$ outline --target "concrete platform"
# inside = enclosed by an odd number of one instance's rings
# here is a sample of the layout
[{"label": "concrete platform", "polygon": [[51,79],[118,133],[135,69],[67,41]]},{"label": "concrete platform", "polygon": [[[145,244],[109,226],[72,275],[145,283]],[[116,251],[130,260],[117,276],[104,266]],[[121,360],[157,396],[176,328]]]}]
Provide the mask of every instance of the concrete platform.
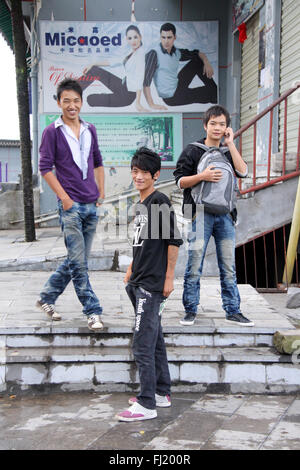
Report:
[{"label": "concrete platform", "polygon": [[[0,392],[25,391],[29,388],[37,390],[54,389],[112,391],[136,390],[139,385],[137,373],[131,352],[132,332],[134,321],[133,309],[125,291],[123,281],[124,273],[130,261],[131,248],[122,227],[104,227],[99,224],[93,247],[90,276],[92,286],[99,297],[103,310],[104,331],[96,334],[88,330],[86,319],[81,312],[81,307],[71,283],[57,302],[56,308],[62,315],[62,321],[52,323],[49,318],[35,307],[39,292],[49,276],[49,268],[54,269],[65,255],[65,249],[59,228],[37,229],[38,242],[24,243],[22,231],[0,231]],[[195,325],[184,328],[179,322],[183,315],[181,298],[183,279],[179,275],[175,282],[175,288],[164,311],[162,320],[169,357],[173,386],[178,390],[259,393],[285,393],[298,391],[300,386],[299,365],[293,363],[291,357],[279,354],[273,348],[273,336],[274,332],[294,329],[295,325],[282,310],[271,304],[250,285],[239,285],[242,312],[256,323],[254,327],[243,327],[226,323],[221,301],[219,278],[203,278],[201,285],[201,303]]]},{"label": "concrete platform", "polygon": [[[52,323],[46,315],[35,307],[35,301],[50,273],[33,271],[0,273],[0,342],[1,346],[0,369],[0,391],[14,393],[29,390],[93,390],[102,392],[138,390],[139,380],[131,350],[132,334],[134,323],[133,309],[124,289],[123,280],[124,274],[119,272],[90,272],[91,285],[99,296],[103,309],[104,331],[96,334],[87,329],[86,319],[81,312],[81,307],[71,284],[57,301],[56,308],[62,315],[62,321]],[[278,354],[271,345],[274,331],[294,328],[291,322],[277,311],[249,285],[240,285],[241,307],[244,314],[255,322],[255,327],[242,327],[226,323],[221,304],[219,280],[215,278],[203,279],[201,290],[201,304],[196,322],[193,326],[183,327],[178,323],[183,314],[181,299],[182,295],[182,278],[176,278],[175,289],[166,306],[162,320],[167,346],[173,389],[179,391],[190,391],[240,393],[287,393],[300,391],[300,367],[292,362],[291,357]]]},{"label": "concrete platform", "polygon": [[[62,315],[62,321],[52,322],[39,310],[35,306],[39,293],[49,276],[49,272],[23,271],[21,272],[0,272],[0,327],[2,332],[10,330],[20,329],[24,332],[35,331],[44,332],[57,331],[62,328],[67,332],[82,332],[87,331],[86,319],[81,312],[81,305],[78,300],[71,283],[56,303],[56,308]],[[163,314],[163,325],[167,334],[169,328],[180,333],[195,331],[200,328],[202,332],[237,333],[269,333],[281,329],[289,329],[294,327],[289,320],[272,306],[250,285],[238,285],[241,297],[241,311],[256,323],[254,327],[244,327],[228,324],[225,320],[225,315],[222,309],[219,280],[215,278],[206,278],[202,280],[201,289],[201,304],[199,308],[197,320],[192,328],[180,326],[179,321],[183,317],[182,296],[182,278],[177,278],[175,282],[175,289],[168,301]],[[103,321],[108,331],[117,332],[122,327],[127,331],[131,330],[134,319],[132,306],[125,291],[123,281],[124,274],[120,272],[100,272],[92,271],[90,275],[91,283],[100,300],[103,310]]]}]

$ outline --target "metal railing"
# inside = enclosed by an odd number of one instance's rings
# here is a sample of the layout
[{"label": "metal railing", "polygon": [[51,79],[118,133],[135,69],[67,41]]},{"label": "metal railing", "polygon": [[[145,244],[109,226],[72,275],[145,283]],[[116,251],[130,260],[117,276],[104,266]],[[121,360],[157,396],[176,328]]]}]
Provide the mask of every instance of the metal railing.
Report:
[{"label": "metal railing", "polygon": [[[287,91],[263,111],[236,132],[234,136],[235,139],[239,138],[239,151],[243,156],[243,133],[249,130],[253,130],[253,166],[252,183],[245,188],[241,179],[239,181],[239,189],[241,195],[257,191],[283,181],[300,176],[299,160],[300,152],[300,112],[299,114],[296,162],[295,170],[287,173],[286,168],[287,144],[287,131],[288,97],[300,88],[300,82],[295,86]],[[270,231],[261,234],[249,240],[245,243],[237,247],[236,251],[237,265],[239,272],[240,282],[251,283],[258,291],[273,292],[279,292],[286,291],[290,283],[283,275],[284,268],[287,260],[287,248],[289,233],[289,227],[285,225],[281,227],[277,227]],[[283,135],[282,158],[282,167],[281,176],[271,177],[271,165],[273,134],[274,113],[277,107],[283,103]],[[268,157],[266,167],[266,173],[263,177],[264,181],[260,183],[257,182],[257,123],[269,113]],[[299,257],[296,253],[293,281],[293,285],[300,286],[299,271]]]},{"label": "metal railing", "polygon": [[289,282],[283,275],[287,254],[287,246],[290,228],[289,224],[263,233],[258,236],[252,238],[245,243],[236,247],[236,258],[238,282],[242,284],[250,284],[261,292],[285,292],[289,286],[293,285],[300,286],[299,269],[299,255],[296,254],[293,281]]},{"label": "metal railing", "polygon": [[[242,156],[243,154],[243,133],[252,128],[253,128],[253,165],[252,186],[243,189],[243,183],[241,179],[239,181],[239,185],[240,193],[243,194],[259,190],[274,184],[300,175],[299,161],[300,149],[300,114],[299,114],[298,137],[296,165],[295,171],[287,173],[286,168],[287,142],[287,129],[288,97],[300,88],[300,82],[295,86],[287,91],[264,110],[243,126],[235,133],[234,137],[235,139],[239,138],[239,150]],[[272,152],[273,130],[273,125],[275,108],[279,106],[284,101],[284,114],[283,123],[284,121],[283,139],[282,175],[274,178],[271,177],[271,160]],[[257,176],[256,172],[257,168],[257,123],[268,114],[270,115],[269,124],[268,149],[268,153],[266,181],[257,184]]]}]

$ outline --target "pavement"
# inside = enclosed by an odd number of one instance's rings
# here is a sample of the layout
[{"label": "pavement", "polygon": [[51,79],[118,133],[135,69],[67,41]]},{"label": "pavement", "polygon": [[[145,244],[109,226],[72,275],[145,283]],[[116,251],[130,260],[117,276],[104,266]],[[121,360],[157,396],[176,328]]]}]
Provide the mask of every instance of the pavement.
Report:
[{"label": "pavement", "polygon": [[[169,450],[177,451],[246,449],[253,450],[294,450],[300,448],[300,394],[270,395],[217,395],[202,393],[173,393],[171,408],[159,409],[157,419],[136,423],[120,423],[115,418],[115,414],[127,407],[128,393],[71,392],[59,393],[50,394],[2,395],[0,399],[0,450],[35,450],[42,449],[129,450],[133,451],[144,450],[158,451]],[[34,306],[38,293],[50,274],[44,270],[38,271],[38,263],[42,264],[47,260],[58,261],[66,254],[60,231],[57,227],[37,229],[37,242],[25,243],[22,230],[0,230],[0,317],[0,327],[38,328],[49,327],[50,323]],[[242,301],[242,311],[255,321],[255,327],[271,326],[287,328],[300,327],[300,309],[286,309],[287,294],[259,294],[250,286],[240,286]],[[91,271],[91,282],[102,300],[104,310],[103,321],[110,327],[117,325],[131,325],[133,320],[129,302],[122,288],[123,273],[108,271]],[[219,279],[208,278],[203,280],[204,289],[200,309],[202,317],[217,327],[222,327],[224,320],[220,299]],[[80,305],[71,286],[68,287],[57,303],[57,309],[65,314],[60,326],[85,326],[86,322],[81,313]],[[116,248],[128,253],[129,246],[127,240],[112,238],[109,233],[96,235],[93,251],[102,250],[113,253]],[[181,317],[180,294],[181,278],[176,278],[177,289],[169,300],[168,325],[179,325],[178,321]],[[23,270],[22,265],[26,269],[34,265],[34,270]]]},{"label": "pavement", "polygon": [[[172,407],[158,409],[158,418],[146,421],[129,423],[118,422],[114,415],[127,407],[128,393],[119,393],[105,394],[81,392],[22,397],[7,396],[0,398],[0,450],[82,450],[131,451],[128,455],[135,455],[135,451],[146,450],[152,451],[156,454],[165,451],[179,452],[188,455],[190,450],[300,450],[300,396],[232,395],[222,395],[191,393],[172,394]],[[109,455],[117,455],[114,451]]]}]

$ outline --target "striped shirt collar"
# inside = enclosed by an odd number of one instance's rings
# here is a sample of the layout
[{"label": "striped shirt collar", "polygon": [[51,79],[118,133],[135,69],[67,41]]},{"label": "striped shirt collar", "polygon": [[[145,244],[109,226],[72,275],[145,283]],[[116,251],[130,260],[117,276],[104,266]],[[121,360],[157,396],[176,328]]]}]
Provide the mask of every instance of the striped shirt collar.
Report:
[{"label": "striped shirt collar", "polygon": [[[161,43],[160,44],[160,45],[162,53],[167,54],[168,54],[168,51],[164,48],[163,47]],[[170,53],[171,57],[176,51],[176,47],[173,45],[171,50]]]}]

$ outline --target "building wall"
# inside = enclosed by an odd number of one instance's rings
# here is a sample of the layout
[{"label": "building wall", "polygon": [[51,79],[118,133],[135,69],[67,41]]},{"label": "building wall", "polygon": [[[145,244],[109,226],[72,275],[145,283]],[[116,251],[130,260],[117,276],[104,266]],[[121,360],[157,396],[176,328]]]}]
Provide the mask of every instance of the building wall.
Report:
[{"label": "building wall", "polygon": [[[298,40],[300,32],[300,2],[292,0],[265,0],[263,7],[246,23],[248,38],[242,47],[241,62],[242,66],[241,71],[241,125],[245,124],[275,101],[281,95],[300,81],[300,51]],[[256,147],[257,163],[257,175],[267,175],[267,162],[269,150],[269,144],[268,140],[270,123],[270,114],[268,114],[257,123],[257,143]],[[300,91],[288,97],[287,122],[287,151],[296,153],[298,142]],[[279,107],[275,108],[273,118],[273,129],[271,149],[271,153],[283,152],[284,124],[284,102]],[[243,155],[251,165],[253,150],[253,128],[250,128],[243,136]],[[259,75],[259,47],[263,53],[264,65]]]},{"label": "building wall", "polygon": [[[238,41],[238,33],[232,33],[232,0],[216,0],[212,2],[201,0],[157,0],[155,4],[150,0],[139,0],[134,8],[137,21],[192,21],[219,20],[219,102],[227,107],[231,115],[233,129],[236,130],[269,105],[287,88],[283,77],[286,76],[284,59],[281,55],[287,55],[290,48],[298,50],[296,42],[300,32],[299,16],[298,12],[300,3],[292,0],[266,0],[255,16],[246,21],[249,36],[243,47]],[[39,2],[38,20],[77,20],[130,21],[131,9],[131,1],[112,0],[108,3],[103,0],[86,0],[86,11],[83,0],[50,0],[46,2]],[[265,116],[257,125],[257,175],[265,175],[267,167],[269,123],[269,116]],[[131,179],[127,168],[116,168],[116,173],[112,173],[106,168],[106,196],[114,195],[131,188]],[[183,118],[183,146],[194,140],[204,136],[201,113],[184,113]],[[55,208],[56,198],[42,180],[41,211],[46,212]],[[273,121],[272,153],[278,152],[282,148],[279,129],[279,110],[275,111]],[[246,86],[241,86],[243,75],[248,74],[249,62],[253,78],[251,94],[246,80]],[[299,79],[299,66],[295,66],[288,72],[289,78],[287,84]],[[250,133],[248,153],[245,148],[245,157],[250,163],[250,172],[253,149],[253,140]],[[173,169],[162,169],[160,181],[172,179]],[[259,46],[263,49],[264,67],[259,76]],[[288,14],[295,3],[297,8],[294,15]],[[294,31],[290,38],[286,32],[289,28]],[[39,91],[42,86],[39,73]],[[294,137],[290,147],[295,148]],[[42,134],[39,128],[39,141]],[[243,73],[243,62],[246,68]],[[252,50],[253,43],[256,49]],[[42,112],[40,103],[39,112]]]},{"label": "building wall", "polygon": [[[282,0],[281,35],[280,66],[280,95],[294,86],[297,81],[300,82],[300,49],[299,45],[300,23],[300,3],[293,0]],[[287,104],[288,108],[287,119],[287,123],[286,150],[290,153],[296,153],[298,142],[299,116],[300,94],[299,90],[289,97]],[[279,121],[279,149],[282,153],[284,145],[284,104],[280,106]]]},{"label": "building wall", "polygon": [[20,146],[12,146],[6,145],[4,146],[0,146],[0,183],[8,181],[9,182],[15,182],[19,181],[19,175],[21,172],[21,165]]}]

